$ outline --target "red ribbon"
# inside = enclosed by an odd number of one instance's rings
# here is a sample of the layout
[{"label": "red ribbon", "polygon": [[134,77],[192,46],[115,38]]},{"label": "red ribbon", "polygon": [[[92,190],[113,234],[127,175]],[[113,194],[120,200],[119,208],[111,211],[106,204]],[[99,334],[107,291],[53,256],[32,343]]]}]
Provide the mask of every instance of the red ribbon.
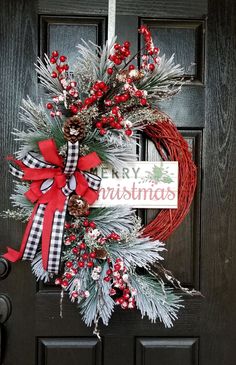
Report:
[{"label": "red ribbon", "polygon": [[[36,204],[26,228],[19,252],[8,247],[8,252],[2,256],[12,262],[16,262],[22,258],[27,242],[35,214],[38,208],[39,204],[46,204],[46,209],[45,209],[42,233],[42,256],[43,266],[45,270],[47,269],[51,235],[51,233],[55,210],[62,211],[64,208],[67,197],[63,192],[62,189],[66,184],[67,178],[63,171],[64,167],[63,159],[59,156],[54,139],[49,139],[38,143],[40,151],[46,163],[52,164],[57,167],[47,168],[31,168],[27,167],[19,160],[12,160],[24,173],[23,180],[28,180],[32,181],[29,189],[25,194],[28,200]],[[74,173],[76,184],[75,193],[81,196],[91,205],[98,197],[98,192],[90,188],[86,179],[80,171],[86,171],[99,165],[102,162],[96,153],[93,152],[78,159],[77,169]],[[44,193],[41,189],[43,182],[48,179],[53,179],[53,182],[48,191]]]}]

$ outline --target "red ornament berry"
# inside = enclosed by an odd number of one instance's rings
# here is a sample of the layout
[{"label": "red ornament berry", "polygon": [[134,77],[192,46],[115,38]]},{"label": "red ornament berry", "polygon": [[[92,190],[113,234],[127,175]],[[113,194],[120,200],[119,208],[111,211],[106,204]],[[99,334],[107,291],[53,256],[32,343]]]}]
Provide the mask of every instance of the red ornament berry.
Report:
[{"label": "red ornament berry", "polygon": [[100,132],[99,130],[100,135],[104,135],[108,132],[106,130],[102,128],[101,130],[100,128]]},{"label": "red ornament berry", "polygon": [[133,134],[132,130],[128,129],[124,131],[126,132],[125,133],[127,136],[131,136]]},{"label": "red ornament berry", "polygon": [[97,122],[96,124],[96,128],[100,129],[102,127],[102,123],[101,122]]},{"label": "red ornament berry", "polygon": [[60,60],[61,62],[65,62],[67,58],[66,56],[62,55],[61,57],[60,55]]},{"label": "red ornament berry", "polygon": [[69,283],[68,280],[63,280],[61,284],[62,287],[66,288],[67,287]]},{"label": "red ornament berry", "polygon": [[128,300],[130,296],[128,295],[130,294],[127,293],[123,294],[123,298],[126,300]]},{"label": "red ornament berry", "polygon": [[85,265],[83,261],[78,261],[78,264],[79,268],[83,268],[84,266]]},{"label": "red ornament berry", "polygon": [[110,75],[112,75],[113,71],[113,68],[107,68],[107,73]]},{"label": "red ornament berry", "polygon": [[118,50],[122,47],[118,44],[116,42],[114,45],[114,49],[117,50]]},{"label": "red ornament berry", "polygon": [[83,261],[84,260],[87,260],[89,256],[87,253],[84,253],[82,256]]},{"label": "red ornament berry", "polygon": [[122,297],[118,299],[118,303],[121,304],[124,302],[124,297],[123,299]]},{"label": "red ornament berry", "polygon": [[132,64],[130,65],[129,66],[129,71],[136,69],[134,68],[136,67]]},{"label": "red ornament berry", "polygon": [[86,220],[84,220],[83,225],[84,227],[88,227],[89,226],[89,222],[86,218]]},{"label": "red ornament berry", "polygon": [[65,225],[65,229],[67,229],[71,228],[71,224],[68,222],[66,222]]},{"label": "red ornament berry", "polygon": [[57,74],[54,70],[51,75],[52,78],[57,78],[58,75]]},{"label": "red ornament berry", "polygon": [[86,244],[82,242],[79,246],[79,247],[81,250],[85,250],[86,248]]},{"label": "red ornament berry", "polygon": [[91,221],[90,223],[89,221],[89,227],[91,227],[93,229],[97,228],[96,227],[96,226],[95,222]]},{"label": "red ornament berry", "polygon": [[62,281],[61,278],[56,278],[55,281],[55,285],[61,285]]},{"label": "red ornament berry", "polygon": [[141,90],[137,90],[135,93],[135,96],[139,98],[142,97],[143,94]]},{"label": "red ornament berry", "polygon": [[67,279],[71,279],[72,278],[72,274],[68,272],[67,273],[66,271],[65,276]]},{"label": "red ornament berry", "polygon": [[69,236],[69,240],[72,241],[76,240],[76,235],[72,234]]},{"label": "red ornament berry", "polygon": [[91,252],[89,255],[90,257],[94,259],[95,257],[96,259],[96,253],[95,252]]},{"label": "red ornament berry", "polygon": [[78,254],[79,252],[79,248],[77,247],[73,247],[72,250],[73,255],[74,254]]},{"label": "red ornament berry", "polygon": [[59,54],[58,51],[53,51],[52,54],[53,57],[57,58]]},{"label": "red ornament berry", "polygon": [[124,47],[128,49],[130,48],[130,42],[129,41],[125,41],[124,43]]},{"label": "red ornament berry", "polygon": [[73,114],[77,114],[77,113],[79,109],[76,105],[70,105],[69,110],[70,108],[70,110]]},{"label": "red ornament berry", "polygon": [[69,65],[67,64],[66,63],[63,67],[65,71],[66,69],[66,72],[69,68]]},{"label": "red ornament berry", "polygon": [[149,64],[149,66],[148,66],[150,71],[153,71],[155,69],[155,65],[153,64]]},{"label": "red ornament berry", "polygon": [[141,98],[140,101],[141,105],[143,105],[143,106],[147,105],[147,99],[143,98]]},{"label": "red ornament berry", "polygon": [[69,268],[70,268],[74,265],[73,264],[71,261],[67,261],[66,263],[66,267]]},{"label": "red ornament berry", "polygon": [[119,108],[120,107],[116,106],[112,108],[112,113],[113,115],[117,115],[119,112]]},{"label": "red ornament berry", "polygon": [[103,90],[107,88],[106,84],[104,83],[106,82],[100,81],[102,82],[98,82],[100,83],[98,84],[100,89]]},{"label": "red ornament berry", "polygon": [[47,105],[47,109],[53,109],[53,107],[52,103],[47,103],[46,107]]},{"label": "red ornament berry", "polygon": [[112,274],[112,270],[110,269],[109,268],[106,272],[107,275],[111,275]]},{"label": "red ornament berry", "polygon": [[116,264],[115,263],[114,268],[115,271],[119,271],[121,269],[121,265],[120,264]]},{"label": "red ornament berry", "polygon": [[92,268],[94,265],[93,261],[88,261],[87,263],[87,267]]},{"label": "red ornament berry", "polygon": [[56,62],[56,58],[52,57],[50,59],[50,63],[53,64],[57,63]]},{"label": "red ornament berry", "polygon": [[104,276],[104,281],[108,282],[112,279],[108,276],[106,276],[105,278]]}]

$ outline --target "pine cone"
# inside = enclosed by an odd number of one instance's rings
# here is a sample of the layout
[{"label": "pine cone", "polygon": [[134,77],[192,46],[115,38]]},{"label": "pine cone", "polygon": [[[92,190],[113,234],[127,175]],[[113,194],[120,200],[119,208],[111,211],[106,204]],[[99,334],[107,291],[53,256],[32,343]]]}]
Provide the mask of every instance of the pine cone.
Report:
[{"label": "pine cone", "polygon": [[80,217],[85,215],[87,213],[89,206],[86,200],[77,195],[72,195],[69,200],[68,205],[68,210],[69,214],[76,217]]},{"label": "pine cone", "polygon": [[108,255],[107,251],[103,248],[95,248],[94,251],[96,254],[96,258],[101,259],[106,259]]},{"label": "pine cone", "polygon": [[73,117],[67,119],[67,120],[64,125],[64,136],[66,140],[72,142],[70,143],[74,143],[83,139],[85,135],[85,122],[78,117],[77,116],[73,116]]}]

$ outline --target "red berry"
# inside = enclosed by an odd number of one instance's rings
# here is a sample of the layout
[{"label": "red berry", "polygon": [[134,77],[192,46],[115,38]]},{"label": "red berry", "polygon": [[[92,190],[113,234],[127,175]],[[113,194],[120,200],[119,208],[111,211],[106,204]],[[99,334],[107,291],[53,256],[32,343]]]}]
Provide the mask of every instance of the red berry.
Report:
[{"label": "red berry", "polygon": [[72,250],[73,255],[74,254],[78,254],[79,252],[79,248],[77,247],[73,247]]},{"label": "red berry", "polygon": [[101,81],[102,82],[98,82],[100,83],[98,84],[100,89],[102,90],[106,89],[107,86],[106,86],[105,82]]},{"label": "red berry", "polygon": [[121,99],[119,95],[115,95],[117,96],[114,96],[114,100],[117,104],[121,102]]},{"label": "red berry", "polygon": [[90,257],[94,259],[95,257],[96,259],[96,253],[95,252],[91,252],[89,255]]},{"label": "red berry", "polygon": [[131,136],[133,132],[131,131],[133,130],[128,129],[124,131],[126,132],[124,133],[128,136]]},{"label": "red berry", "polygon": [[77,113],[79,109],[76,105],[70,105],[69,110],[70,108],[70,110],[73,114],[77,114]]},{"label": "red berry", "polygon": [[149,66],[148,66],[150,71],[153,71],[155,69],[155,65],[153,64],[149,64]]},{"label": "red berry", "polygon": [[88,99],[87,97],[84,101],[84,105],[86,106],[90,104],[91,104],[92,100],[92,99],[88,97]]},{"label": "red berry", "polygon": [[113,68],[107,68],[107,73],[110,75],[112,75],[113,71]]},{"label": "red berry", "polygon": [[109,282],[110,281],[110,277],[109,276],[105,276],[107,277],[104,277],[104,281]]},{"label": "red berry", "polygon": [[122,297],[118,299],[118,303],[121,304],[124,302],[124,297],[123,299]]},{"label": "red berry", "polygon": [[136,69],[134,68],[136,67],[132,64],[130,65],[129,66],[129,71]]},{"label": "red berry", "polygon": [[123,45],[124,45],[124,47],[128,49],[130,46],[130,42],[129,41],[125,41]]},{"label": "red berry", "polygon": [[114,45],[114,49],[117,50],[118,50],[122,47],[118,44],[116,42]]},{"label": "red berry", "polygon": [[115,118],[113,116],[109,116],[109,118],[108,118],[110,123],[115,121]]},{"label": "red berry", "polygon": [[87,267],[91,268],[91,267],[95,266],[94,265],[93,261],[88,261],[87,263]]},{"label": "red berry", "polygon": [[126,101],[126,97],[123,95],[121,95],[120,98],[120,102],[125,102]]},{"label": "red berry", "polygon": [[102,123],[101,122],[97,122],[96,124],[96,128],[100,129],[102,127]]},{"label": "red berry", "polygon": [[145,106],[147,104],[147,100],[145,98],[141,98],[140,101],[141,105]]},{"label": "red berry", "polygon": [[82,261],[78,261],[78,265],[81,269],[82,268],[84,267],[84,262]]},{"label": "red berry", "polygon": [[100,132],[99,130],[100,135],[104,135],[108,132],[106,130],[102,128],[101,130],[100,128]]},{"label": "red berry", "polygon": [[116,57],[114,57],[113,61],[116,65],[120,65],[122,62],[122,60],[120,58]]},{"label": "red berry", "polygon": [[71,268],[73,265],[74,264],[70,261],[67,261],[66,263],[66,267]]},{"label": "red berry", "polygon": [[141,90],[137,90],[135,93],[135,96],[139,98],[142,97],[143,94]]},{"label": "red berry", "polygon": [[119,107],[116,106],[112,108],[112,113],[113,115],[117,115],[119,112]]},{"label": "red berry", "polygon": [[81,250],[85,250],[86,248],[86,244],[82,242],[79,246],[79,247]]},{"label": "red berry", "polygon": [[84,227],[88,227],[89,226],[89,222],[86,218],[86,220],[84,220],[83,225]]},{"label": "red berry", "polygon": [[63,288],[64,287],[67,287],[69,283],[68,280],[63,280],[61,284]]},{"label": "red berry", "polygon": [[110,269],[109,268],[106,272],[107,275],[111,275],[112,274],[112,270]]},{"label": "red berry", "polygon": [[57,78],[57,74],[54,70],[51,75],[52,78]]},{"label": "red berry", "polygon": [[124,52],[124,56],[127,57],[130,55],[130,51],[128,49]]},{"label": "red berry", "polygon": [[56,63],[56,59],[53,57],[50,58],[50,63],[55,64]]},{"label": "red berry", "polygon": [[71,224],[68,222],[66,222],[65,225],[65,229],[67,229],[71,228]]},{"label": "red berry", "polygon": [[46,107],[47,105],[47,109],[53,109],[53,107],[52,103],[47,103]]},{"label": "red berry", "polygon": [[119,271],[121,269],[121,265],[120,264],[116,264],[115,263],[114,268],[115,271]]},{"label": "red berry", "polygon": [[89,224],[89,228],[90,227],[93,229],[97,228],[96,227],[96,226],[95,222],[91,221]]},{"label": "red berry", "polygon": [[98,90],[96,94],[97,98],[98,96],[99,98],[103,96],[103,91],[102,90]]},{"label": "red berry", "polygon": [[61,57],[60,55],[60,60],[61,62],[65,62],[67,58],[66,56],[62,55]]},{"label": "red berry", "polygon": [[87,260],[89,256],[87,253],[84,253],[82,256],[83,260]]},{"label": "red berry", "polygon": [[76,235],[72,234],[69,236],[69,240],[72,241],[76,240]]},{"label": "red berry", "polygon": [[65,71],[66,69],[66,72],[69,68],[69,65],[67,64],[66,63],[63,67]]},{"label": "red berry", "polygon": [[57,58],[59,54],[58,51],[53,51],[52,54],[53,57]]},{"label": "red berry", "polygon": [[62,281],[60,278],[56,278],[55,281],[55,285],[61,285]]},{"label": "red berry", "polygon": [[67,279],[71,279],[72,278],[72,274],[68,272],[67,273],[66,271],[65,276]]},{"label": "red berry", "polygon": [[123,298],[127,300],[128,300],[130,296],[128,295],[130,294],[127,293],[123,294]]}]

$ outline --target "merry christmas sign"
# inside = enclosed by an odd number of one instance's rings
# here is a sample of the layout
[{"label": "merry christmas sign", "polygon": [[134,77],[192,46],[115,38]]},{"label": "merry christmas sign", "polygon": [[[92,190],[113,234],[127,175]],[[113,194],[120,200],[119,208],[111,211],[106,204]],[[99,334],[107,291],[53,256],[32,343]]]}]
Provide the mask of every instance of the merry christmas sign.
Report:
[{"label": "merry christmas sign", "polygon": [[128,162],[126,167],[125,167],[118,172],[113,169],[103,166],[96,169],[96,174],[101,177],[101,186],[99,192],[99,199],[94,203],[93,207],[107,207],[121,205],[125,205],[137,208],[165,208],[172,209],[177,208],[178,196],[178,162],[174,161],[162,162],[159,161],[155,162]]}]

